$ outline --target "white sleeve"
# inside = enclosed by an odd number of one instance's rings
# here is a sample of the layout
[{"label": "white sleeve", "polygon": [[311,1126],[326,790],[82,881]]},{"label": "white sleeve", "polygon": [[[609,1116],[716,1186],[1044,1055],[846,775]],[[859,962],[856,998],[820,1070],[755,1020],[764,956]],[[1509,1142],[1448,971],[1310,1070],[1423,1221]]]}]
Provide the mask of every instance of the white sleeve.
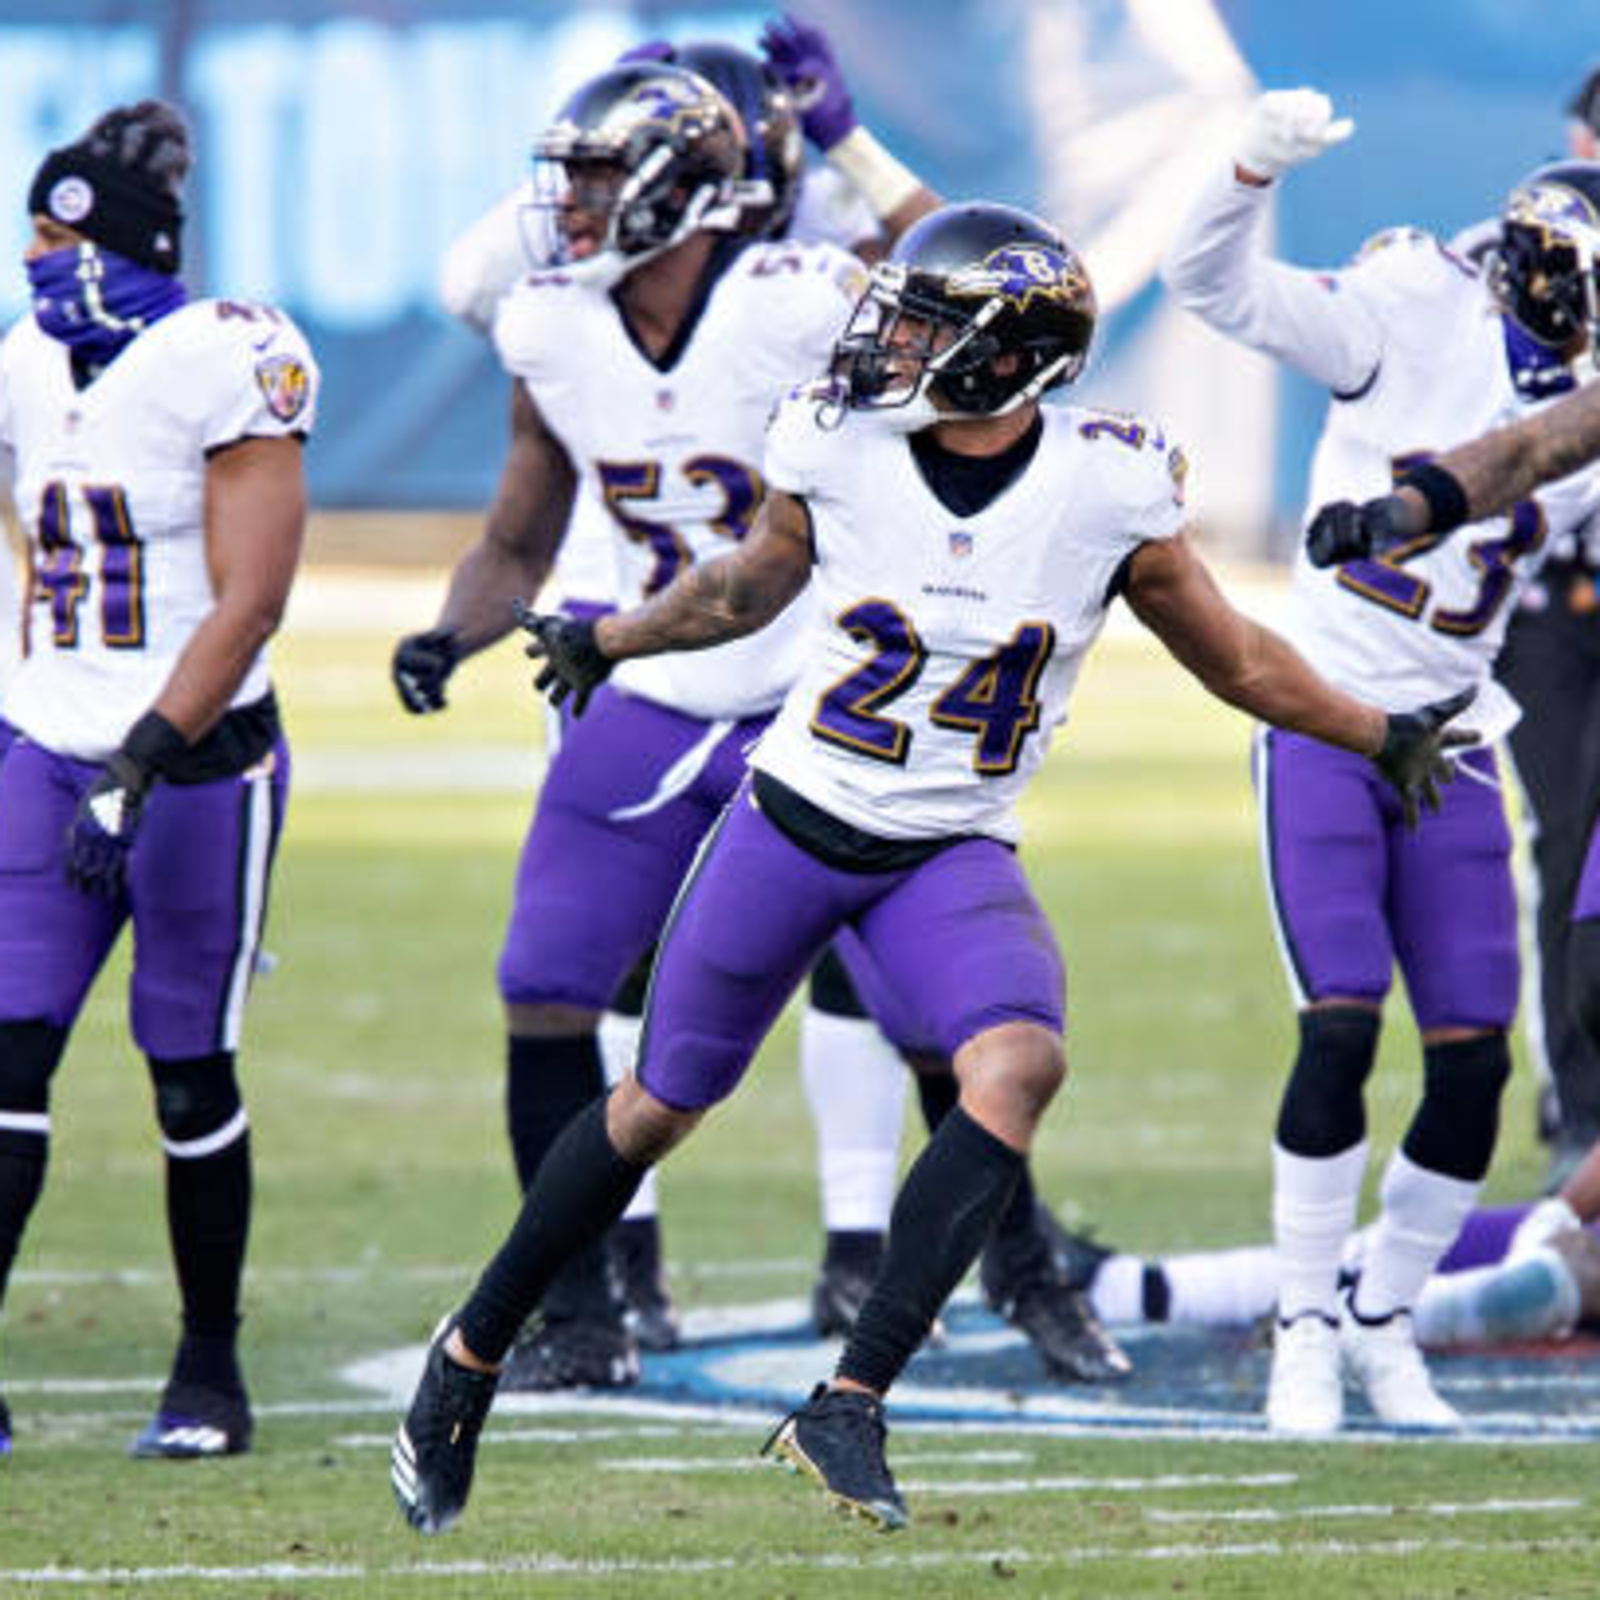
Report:
[{"label": "white sleeve", "polygon": [[522,235],[522,212],[529,200],[528,186],[521,184],[465,230],[447,249],[439,271],[438,290],[444,309],[477,332],[487,334],[491,328],[497,303],[513,284],[532,270]]},{"label": "white sleeve", "polygon": [[1180,303],[1222,333],[1305,373],[1337,396],[1357,395],[1370,383],[1378,367],[1383,345],[1381,327],[1358,296],[1340,293],[1337,277],[1290,266],[1265,256],[1256,245],[1260,218],[1268,203],[1270,188],[1242,184],[1227,169],[1205,189],[1184,220],[1162,263],[1162,279]]},{"label": "white sleeve", "polygon": [[297,327],[285,315],[262,308],[269,321],[255,320],[246,325],[253,334],[267,328],[267,336],[251,340],[238,322],[212,329],[195,347],[197,362],[191,391],[202,448],[208,451],[248,437],[309,436],[315,424],[320,375],[310,349]]},{"label": "white sleeve", "polygon": [[765,444],[763,475],[769,487],[798,498],[804,498],[814,490],[820,434],[816,414],[823,397],[823,385],[819,383],[799,387],[791,391],[778,405],[769,423]]}]

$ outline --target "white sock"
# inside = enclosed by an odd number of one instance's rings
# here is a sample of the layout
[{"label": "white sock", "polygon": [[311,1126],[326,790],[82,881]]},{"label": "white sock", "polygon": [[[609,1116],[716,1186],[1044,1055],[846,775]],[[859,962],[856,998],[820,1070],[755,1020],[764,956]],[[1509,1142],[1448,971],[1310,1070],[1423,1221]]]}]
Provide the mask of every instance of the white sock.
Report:
[{"label": "white sock", "polygon": [[802,1016],[800,1058],[802,1079],[817,1135],[824,1227],[829,1231],[886,1230],[893,1201],[908,1074],[900,1057],[871,1021],[823,1013],[808,1005]]},{"label": "white sock", "polygon": [[1096,1272],[1090,1288],[1091,1304],[1102,1322],[1118,1324],[1136,1323],[1144,1320],[1144,1282],[1147,1265],[1143,1258],[1118,1253],[1103,1261]]},{"label": "white sock", "polygon": [[[606,1011],[602,1015],[598,1031],[599,1047],[608,1087],[613,1087],[632,1070],[636,1060],[642,1028],[642,1018]],[[657,1216],[659,1207],[656,1170],[653,1166],[646,1174],[620,1220],[625,1221],[647,1220]]]},{"label": "white sock", "polygon": [[1278,1299],[1279,1280],[1277,1252],[1266,1246],[1202,1252],[1166,1258],[1162,1263],[1169,1290],[1168,1321],[1220,1325],[1247,1325],[1273,1311]]},{"label": "white sock", "polygon": [[1421,1167],[1397,1149],[1382,1180],[1380,1216],[1371,1234],[1355,1295],[1354,1305],[1362,1317],[1375,1318],[1415,1306],[1430,1275],[1456,1238],[1481,1189],[1481,1182],[1459,1179]]},{"label": "white sock", "polygon": [[1579,1287],[1569,1266],[1555,1250],[1541,1245],[1523,1257],[1489,1266],[1430,1276],[1414,1306],[1413,1321],[1418,1343],[1429,1348],[1487,1344],[1512,1340],[1565,1338],[1576,1326],[1580,1305]]},{"label": "white sock", "polygon": [[1278,1282],[1278,1315],[1286,1321],[1310,1311],[1335,1319],[1338,1313],[1337,1286],[1342,1253],[1356,1217],[1368,1150],[1366,1140],[1332,1157],[1317,1158],[1294,1155],[1273,1142],[1274,1189],[1273,1212]]}]

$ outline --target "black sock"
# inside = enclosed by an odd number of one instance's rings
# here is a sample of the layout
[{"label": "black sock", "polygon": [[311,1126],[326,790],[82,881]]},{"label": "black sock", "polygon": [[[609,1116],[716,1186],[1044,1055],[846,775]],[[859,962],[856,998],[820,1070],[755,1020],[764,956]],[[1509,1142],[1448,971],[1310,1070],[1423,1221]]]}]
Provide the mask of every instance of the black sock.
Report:
[{"label": "black sock", "polygon": [[[508,1037],[507,1119],[520,1188],[526,1191],[561,1132],[580,1111],[606,1094],[605,1075],[596,1034],[550,1037],[512,1036]],[[604,1247],[598,1240],[592,1247],[577,1253],[552,1280],[543,1298],[545,1314],[556,1319],[621,1322],[622,1309],[614,1291]]]},{"label": "black sock", "polygon": [[524,1197],[521,1210],[509,1236],[486,1269],[460,1315],[461,1334],[469,1350],[483,1361],[500,1362],[527,1317],[540,1302],[558,1270],[578,1252],[597,1245],[607,1228],[619,1218],[637,1190],[647,1169],[625,1160],[613,1147],[606,1130],[606,1102],[599,1099],[584,1109],[554,1143]]},{"label": "black sock", "polygon": [[252,1185],[250,1138],[248,1130],[221,1149],[203,1157],[166,1157],[169,1236],[183,1310],[185,1336],[232,1348],[239,1317],[239,1306],[251,1215]]},{"label": "black sock", "polygon": [[0,1304],[4,1301],[7,1283],[24,1231],[42,1190],[48,1161],[49,1140],[45,1134],[0,1129]]},{"label": "black sock", "polygon": [[1009,1199],[1024,1164],[1024,1157],[988,1132],[958,1106],[947,1114],[908,1174],[894,1205],[885,1264],[846,1344],[836,1372],[882,1394],[887,1391],[924,1338],[943,1305],[975,1259]]},{"label": "black sock", "polygon": [[882,1261],[884,1252],[884,1234],[878,1230],[860,1229],[827,1231],[825,1246],[824,1266],[864,1273],[875,1273]]}]

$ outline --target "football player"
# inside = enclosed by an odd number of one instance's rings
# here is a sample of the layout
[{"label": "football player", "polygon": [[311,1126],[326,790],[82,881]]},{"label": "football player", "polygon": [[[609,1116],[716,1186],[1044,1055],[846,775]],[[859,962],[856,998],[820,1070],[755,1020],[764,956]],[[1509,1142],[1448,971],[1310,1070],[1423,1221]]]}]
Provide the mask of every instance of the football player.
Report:
[{"label": "football player", "polygon": [[[516,539],[542,562],[534,541],[561,537],[562,520],[534,528],[523,501],[536,494],[553,519],[569,515],[544,484],[572,467],[609,511],[619,580],[634,597],[662,586],[679,566],[743,536],[763,490],[753,462],[773,398],[826,362],[856,259],[831,246],[749,240],[745,213],[749,169],[736,110],[706,80],[656,62],[623,64],[581,92],[545,144],[548,211],[558,221],[556,264],[503,301],[495,337],[523,400],[556,420],[547,445],[516,450],[485,542]],[[602,970],[622,979],[655,941],[682,873],[742,771],[743,752],[770,716],[798,666],[789,643],[761,640],[692,665],[658,663],[625,675],[603,713],[566,737],[545,783],[523,856],[500,973],[509,1031],[509,1115],[519,1176],[525,1184],[576,1102],[601,1092],[591,985]],[[893,1182],[900,1096],[821,1089],[824,1153],[836,1157],[828,1188],[829,1249],[812,1303],[821,1332],[840,1333],[852,1321],[878,1267]],[[989,1300],[1030,1338],[1052,1376],[1089,1380],[1124,1376],[1130,1365],[1056,1270],[1031,1181],[1022,1184],[985,1264]],[[637,1357],[598,1250],[569,1266],[545,1298],[543,1322],[519,1347],[506,1380],[511,1388],[620,1387],[637,1380]],[[665,94],[695,82],[726,111],[709,198],[671,168],[646,192],[634,192],[656,150],[633,126],[656,73]],[[432,639],[446,640],[452,661],[499,636],[507,624],[498,570],[475,553],[461,566]],[[955,1099],[947,1062],[910,1041],[932,1119]],[[664,309],[654,352],[617,301]],[[583,207],[569,188],[597,175],[623,194]],[[835,1046],[854,1022],[834,1021],[817,1043]],[[403,645],[395,665],[403,695],[412,662]],[[656,123],[662,143],[674,132],[664,111]],[[554,931],[553,907],[568,921],[568,932]],[[638,1274],[649,1293],[659,1269]],[[831,987],[850,990],[835,967]],[[861,1051],[842,1062],[860,1071]]]},{"label": "football player", "polygon": [[[1435,1392],[1413,1337],[1410,1315],[1425,1282],[1473,1207],[1493,1151],[1518,989],[1517,929],[1508,832],[1493,753],[1470,753],[1435,822],[1413,833],[1390,793],[1370,783],[1362,765],[1287,731],[1266,730],[1254,751],[1269,894],[1299,1020],[1300,1046],[1281,1105],[1274,1145],[1274,1231],[1280,1262],[1277,1338],[1267,1401],[1268,1426],[1285,1434],[1326,1435],[1343,1419],[1342,1359],[1384,1422],[1449,1429],[1460,1419]],[[1408,465],[1416,482],[1436,482],[1426,456],[1544,403],[1523,376],[1578,349],[1553,352],[1527,324],[1510,281],[1484,277],[1429,235],[1412,229],[1381,234],[1343,271],[1315,274],[1263,256],[1256,227],[1279,176],[1350,134],[1320,93],[1297,90],[1267,93],[1256,103],[1234,160],[1198,198],[1169,253],[1164,277],[1181,302],[1223,332],[1291,364],[1328,388],[1333,399],[1312,466],[1310,502],[1377,493]],[[1557,533],[1586,519],[1600,502],[1600,476],[1590,475],[1454,540],[1421,539],[1327,568],[1296,560],[1290,637],[1329,679],[1390,709],[1418,696],[1478,691],[1473,721],[1486,740],[1502,736],[1518,715],[1514,701],[1489,675],[1512,604]],[[1424,1093],[1381,1183],[1382,1208],[1356,1286],[1342,1295],[1337,1281],[1368,1158],[1363,1088],[1376,1056],[1382,1005],[1398,961],[1421,1036]],[[1527,227],[1550,243],[1592,250],[1594,213],[1583,188],[1535,178],[1505,211],[1508,240]]]},{"label": "football player", "polygon": [[[753,237],[819,242],[880,254],[896,233],[938,202],[857,123],[842,70],[822,29],[787,19],[768,28],[765,58],[719,41],[642,45],[621,59],[668,62],[698,73],[723,92],[742,118],[748,136],[740,226]],[[906,1079],[898,1059],[866,1016],[842,968],[830,954],[810,985],[800,1027],[800,1072],[817,1134],[819,1176],[826,1238],[823,1259],[812,1293],[813,1323],[824,1338],[845,1332],[861,1304],[880,1261],[896,1169]],[[465,231],[446,254],[440,276],[441,302],[468,326],[486,334],[502,295],[529,272],[531,191],[523,184]],[[607,1241],[630,1325],[644,1349],[672,1348],[678,1338],[675,1313],[665,1285],[654,1178],[649,1179]],[[598,493],[580,483],[554,579],[569,615],[593,619],[615,603],[614,518]],[[650,956],[648,951],[600,1021],[599,1036],[606,1077],[614,1083],[633,1062]],[[449,668],[448,646],[431,631],[400,642],[396,671],[409,677]],[[1034,1299],[1026,1261],[1040,1252],[1025,1247],[1022,1269],[996,1290],[1002,1304]],[[801,132],[852,168],[865,188],[845,177],[836,162],[806,166]],[[935,1077],[921,1078],[936,1117],[948,1092]],[[552,720],[548,741],[553,760],[560,760],[559,722]],[[1045,1331],[1048,1310],[1029,1310]],[[881,221],[864,194],[883,210]]]},{"label": "football player", "polygon": [[15,503],[32,541],[27,653],[0,706],[14,740],[0,770],[0,1285],[2,1289],[43,1182],[50,1137],[50,1082],[91,984],[125,925],[134,930],[130,1024],[149,1066],[166,1165],[167,1216],[182,1308],[182,1335],[155,1417],[132,1444],[136,1457],[228,1456],[249,1448],[253,1421],[235,1350],[251,1198],[250,1138],[235,1065],[289,781],[288,757],[263,651],[283,612],[301,547],[306,509],[301,450],[315,416],[317,371],[302,335],[279,310],[219,300],[188,301],[178,274],[189,135],[175,110],[147,100],[108,112],[79,140],[50,152],[34,176],[27,201],[34,231],[24,256],[34,307],[0,345],[0,439],[16,456]]},{"label": "football player", "polygon": [[[734,1089],[793,988],[823,947],[838,938],[870,1001],[880,987],[920,1037],[954,1059],[961,1096],[911,1168],[894,1206],[886,1260],[834,1374],[776,1433],[770,1448],[819,1482],[833,1503],[888,1529],[907,1519],[884,1454],[883,1399],[1010,1199],[1042,1115],[1062,1082],[1065,975],[1055,941],[1017,859],[1016,803],[1060,721],[1083,660],[1117,594],[1214,693],[1246,710],[1372,758],[1414,805],[1447,766],[1454,701],[1393,717],[1325,684],[1284,642],[1229,607],[1184,536],[1184,456],[1153,422],[1038,402],[1081,371],[1095,324],[1094,296],[1083,263],[1050,227],[1008,206],[944,207],[912,227],[873,274],[821,382],[796,387],[778,408],[765,445],[766,496],[749,537],[720,559],[689,565],[644,603],[592,623],[528,614],[543,688],[599,713],[608,678],[685,671],[785,631],[801,670],[678,898],[657,959],[636,1072],[570,1122],[536,1174],[514,1228],[463,1307],[441,1325],[393,1452],[392,1478],[404,1515],[422,1532],[444,1529],[462,1512],[500,1361],[553,1271],[619,1213],[643,1175]],[[761,886],[763,916],[748,915],[752,885]]]}]

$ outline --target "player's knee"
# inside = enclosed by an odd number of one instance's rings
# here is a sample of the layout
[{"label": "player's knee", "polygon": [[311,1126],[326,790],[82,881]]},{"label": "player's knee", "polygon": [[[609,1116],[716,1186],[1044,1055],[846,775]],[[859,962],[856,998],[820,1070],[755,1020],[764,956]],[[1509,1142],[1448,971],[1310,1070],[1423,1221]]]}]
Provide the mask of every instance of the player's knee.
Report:
[{"label": "player's knee", "polygon": [[704,1115],[704,1111],[679,1108],[659,1099],[633,1077],[627,1077],[620,1082],[610,1096],[607,1107],[607,1132],[613,1146],[626,1159],[644,1167],[656,1164],[693,1131]]},{"label": "player's knee", "polygon": [[0,1022],[0,1111],[19,1116],[38,1116],[48,1112],[50,1080],[64,1052],[67,1040],[67,1030],[57,1024],[36,1020]]},{"label": "player's knee", "polygon": [[1422,1103],[1403,1144],[1406,1155],[1419,1166],[1468,1182],[1478,1182],[1487,1172],[1498,1132],[1500,1098],[1513,1066],[1507,1034],[1494,1031],[1427,1044],[1424,1049],[1424,1091]]},{"label": "player's knee", "polygon": [[151,1057],[149,1065],[154,1093],[156,1115],[168,1153],[177,1156],[204,1155],[225,1147],[246,1132],[243,1107],[235,1070],[235,1058],[231,1052],[217,1052],[208,1056],[176,1060]]},{"label": "player's knee", "polygon": [[1600,1050],[1600,918],[1587,918],[1571,924],[1567,949],[1569,1006],[1578,1025],[1592,1046]]},{"label": "player's knee", "polygon": [[1035,1126],[1066,1079],[1066,1061],[1059,1037],[1044,1028],[1025,1024],[1014,1024],[990,1030],[964,1045],[957,1054],[956,1065],[964,1096],[997,1109],[1008,1127],[1029,1127]]},{"label": "player's knee", "polygon": [[1311,1158],[1331,1157],[1358,1144],[1365,1135],[1364,1085],[1375,1061],[1380,1025],[1379,1013],[1362,1005],[1333,1005],[1309,1008],[1300,1014],[1300,1045],[1280,1109],[1276,1135],[1278,1146],[1293,1154]]}]

